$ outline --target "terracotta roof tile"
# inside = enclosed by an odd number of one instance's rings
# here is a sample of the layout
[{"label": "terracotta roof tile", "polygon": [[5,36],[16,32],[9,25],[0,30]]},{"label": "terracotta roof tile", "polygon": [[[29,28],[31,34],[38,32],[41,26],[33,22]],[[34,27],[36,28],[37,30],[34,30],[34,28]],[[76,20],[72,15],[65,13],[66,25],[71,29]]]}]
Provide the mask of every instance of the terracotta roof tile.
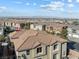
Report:
[{"label": "terracotta roof tile", "polygon": [[75,51],[70,49],[69,52],[68,58],[69,57],[70,58],[72,58],[75,57],[73,58],[78,57],[79,59],[79,52]]},{"label": "terracotta roof tile", "polygon": [[63,43],[64,42],[68,42],[66,40],[54,35],[51,35],[43,31],[38,31],[38,34],[34,36],[29,37],[23,44],[24,45],[20,46],[19,50],[18,48],[19,51],[22,50],[34,48],[36,46],[40,44],[50,45],[58,41],[58,42]]},{"label": "terracotta roof tile", "polygon": [[58,23],[50,23],[52,24],[48,24],[47,27],[50,27],[48,28],[53,27],[53,30],[61,31],[62,28],[69,25],[70,24]]},{"label": "terracotta roof tile", "polygon": [[[16,50],[26,41],[29,36],[32,36],[37,34],[37,32],[32,30],[25,30],[25,32],[24,32],[19,36],[17,37],[19,38],[11,39],[11,42],[14,42],[15,47],[15,51]],[[19,33],[16,34],[19,35]]]}]

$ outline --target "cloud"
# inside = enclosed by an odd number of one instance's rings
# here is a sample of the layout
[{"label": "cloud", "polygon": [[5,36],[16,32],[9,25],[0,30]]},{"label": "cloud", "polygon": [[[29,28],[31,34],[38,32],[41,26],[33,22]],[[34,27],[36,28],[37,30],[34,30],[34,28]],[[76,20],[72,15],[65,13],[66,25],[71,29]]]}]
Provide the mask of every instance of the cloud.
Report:
[{"label": "cloud", "polygon": [[8,8],[4,6],[0,6],[0,12],[2,12],[6,10]]},{"label": "cloud", "polygon": [[27,6],[31,4],[27,2],[25,5],[27,5]]},{"label": "cloud", "polygon": [[64,11],[64,8],[59,9],[62,11]]},{"label": "cloud", "polygon": [[55,2],[51,2],[50,4],[44,5],[39,6],[44,9],[53,10],[62,10],[60,11],[64,10],[63,6],[64,8],[64,3],[59,1]]},{"label": "cloud", "polygon": [[68,0],[68,2],[72,2],[72,0]]},{"label": "cloud", "polygon": [[75,1],[79,3],[79,0],[77,0]]},{"label": "cloud", "polygon": [[34,3],[32,4],[35,6],[38,4]]},{"label": "cloud", "polygon": [[0,6],[0,9],[6,9],[6,7],[4,6]]},{"label": "cloud", "polygon": [[69,9],[70,8],[74,7],[74,4],[68,4]]}]

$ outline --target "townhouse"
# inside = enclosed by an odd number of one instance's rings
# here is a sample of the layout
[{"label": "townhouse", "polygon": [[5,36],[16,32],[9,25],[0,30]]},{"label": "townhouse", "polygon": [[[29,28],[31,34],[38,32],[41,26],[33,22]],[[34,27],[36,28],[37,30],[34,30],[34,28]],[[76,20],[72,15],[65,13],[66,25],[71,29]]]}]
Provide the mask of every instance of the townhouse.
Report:
[{"label": "townhouse", "polygon": [[5,26],[9,27],[14,30],[20,30],[21,29],[20,26],[20,21],[14,20],[3,20],[1,21],[0,19],[0,25],[5,27]]},{"label": "townhouse", "polygon": [[11,42],[13,42],[15,46],[16,56],[17,54],[17,59],[62,59],[67,58],[67,40],[63,39],[58,36],[49,34],[44,31],[40,31],[28,30],[24,30],[21,32],[22,31],[18,32],[12,34],[11,32],[10,36],[11,40],[10,38]]},{"label": "townhouse", "polygon": [[11,29],[18,30],[20,30],[20,23],[15,21],[5,21],[4,23],[4,27],[5,26],[11,27]]},{"label": "townhouse", "polygon": [[68,27],[69,24],[60,23],[56,22],[43,22],[39,23],[34,23],[30,25],[30,29],[35,30],[46,31],[52,33],[52,32],[57,33],[59,33],[60,34],[63,28]]},{"label": "townhouse", "polygon": [[[18,56],[18,51],[17,51],[20,46],[26,41],[24,40],[28,40],[26,39],[30,36],[36,35],[37,32],[36,31],[26,30],[22,30],[20,31],[16,31],[9,34],[10,40],[10,41],[14,43],[16,55]],[[16,58],[18,59],[18,57]]]},{"label": "townhouse", "polygon": [[79,25],[69,25],[67,31],[68,29],[68,36],[67,36],[70,41],[73,41],[79,43]]},{"label": "townhouse", "polygon": [[71,59],[79,59],[79,25],[69,25],[67,29],[68,33],[68,35],[67,36],[69,41],[68,46],[69,51],[68,54],[69,52],[68,58]]},{"label": "townhouse", "polygon": [[60,23],[54,22],[56,23],[51,23],[46,26],[46,31],[52,33],[50,32],[54,32],[56,34],[60,34],[63,28],[67,27],[69,25],[64,23]]},{"label": "townhouse", "polygon": [[46,26],[45,24],[33,23],[34,24],[30,24],[30,29],[35,30],[44,31]]}]

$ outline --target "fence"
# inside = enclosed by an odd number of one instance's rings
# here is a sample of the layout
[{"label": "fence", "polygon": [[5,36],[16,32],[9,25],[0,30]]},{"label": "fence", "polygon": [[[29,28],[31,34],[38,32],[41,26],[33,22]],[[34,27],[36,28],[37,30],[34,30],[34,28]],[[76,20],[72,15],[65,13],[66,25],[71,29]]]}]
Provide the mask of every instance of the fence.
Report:
[{"label": "fence", "polygon": [[16,59],[16,56],[14,55],[10,55],[12,56],[1,56],[0,59]]}]

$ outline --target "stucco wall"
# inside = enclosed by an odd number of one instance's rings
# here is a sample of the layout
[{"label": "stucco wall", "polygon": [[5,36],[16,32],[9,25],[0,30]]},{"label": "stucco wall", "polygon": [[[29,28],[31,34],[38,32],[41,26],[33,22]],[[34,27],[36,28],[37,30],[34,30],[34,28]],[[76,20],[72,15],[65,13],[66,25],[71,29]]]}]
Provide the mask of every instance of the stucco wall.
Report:
[{"label": "stucco wall", "polygon": [[[46,59],[53,59],[53,55],[57,53],[58,55],[57,54],[57,59],[61,59],[62,57],[62,55],[60,54],[64,54],[60,52],[63,52],[64,51],[67,52],[65,51],[67,47],[66,48],[66,43],[62,45],[60,44],[62,43],[55,43],[58,44],[58,48],[55,50],[53,49],[54,45],[55,44],[48,46],[44,45],[40,45],[44,48],[42,48],[43,50],[41,51],[44,51],[40,54],[38,54],[37,55],[36,50],[37,47],[33,49],[30,50],[30,55],[28,56],[26,54],[26,51],[22,51],[18,53],[18,56],[22,56],[22,54],[25,54],[27,56],[25,57],[29,57],[26,59],[35,59],[39,58]],[[67,56],[65,55],[67,54],[63,55],[63,56]],[[61,49],[61,47],[62,47],[62,48]],[[23,58],[22,57],[22,59],[23,59]],[[63,51],[62,51],[62,50],[63,50]]]},{"label": "stucco wall", "polygon": [[39,31],[43,30],[43,26],[41,25],[37,25],[31,24],[30,27],[30,29],[37,30],[41,30]]}]

